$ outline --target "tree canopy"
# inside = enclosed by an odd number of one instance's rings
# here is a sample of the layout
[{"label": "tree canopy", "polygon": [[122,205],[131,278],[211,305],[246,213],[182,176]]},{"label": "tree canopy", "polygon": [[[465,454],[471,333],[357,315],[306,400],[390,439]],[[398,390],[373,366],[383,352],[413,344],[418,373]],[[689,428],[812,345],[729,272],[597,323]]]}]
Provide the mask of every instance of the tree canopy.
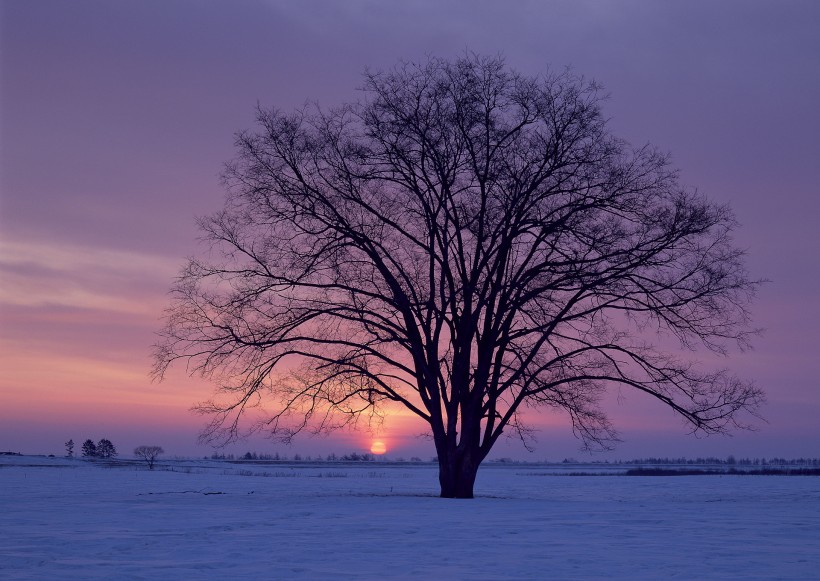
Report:
[{"label": "tree canopy", "polygon": [[228,193],[224,209],[200,223],[213,248],[208,259],[192,258],[175,285],[155,363],[158,376],[181,357],[192,371],[215,380],[221,395],[198,407],[213,417],[204,437],[224,442],[240,434],[240,418],[251,406],[273,407],[248,427],[285,440],[306,429],[320,431],[377,415],[386,401],[401,404],[429,424],[438,455],[443,496],[471,497],[477,468],[503,433],[529,434],[521,414],[526,407],[566,411],[578,436],[588,446],[606,446],[617,436],[599,402],[603,391],[616,385],[648,394],[675,411],[696,432],[715,433],[743,423],[741,412],[755,412],[762,400],[762,391],[724,371],[700,370],[685,353],[700,347],[722,354],[734,343],[745,347],[751,332],[748,307],[756,285],[745,272],[742,252],[731,241],[735,222],[731,211],[682,186],[666,155],[649,146],[635,148],[610,133],[601,112],[601,88],[569,72],[529,77],[509,69],[502,59],[468,56],[452,61],[434,58],[423,64],[402,63],[390,71],[365,73],[363,101],[326,111],[313,104],[291,113],[259,108],[259,129],[237,134],[237,157],[226,166],[223,179]]}]

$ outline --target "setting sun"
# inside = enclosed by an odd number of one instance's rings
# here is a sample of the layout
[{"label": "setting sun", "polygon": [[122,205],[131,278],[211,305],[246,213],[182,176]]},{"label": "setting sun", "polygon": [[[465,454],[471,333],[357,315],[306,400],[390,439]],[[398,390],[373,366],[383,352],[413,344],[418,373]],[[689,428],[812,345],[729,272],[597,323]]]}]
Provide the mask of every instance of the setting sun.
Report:
[{"label": "setting sun", "polygon": [[378,455],[386,454],[386,446],[384,442],[380,440],[375,440],[372,444],[370,448],[371,453]]}]

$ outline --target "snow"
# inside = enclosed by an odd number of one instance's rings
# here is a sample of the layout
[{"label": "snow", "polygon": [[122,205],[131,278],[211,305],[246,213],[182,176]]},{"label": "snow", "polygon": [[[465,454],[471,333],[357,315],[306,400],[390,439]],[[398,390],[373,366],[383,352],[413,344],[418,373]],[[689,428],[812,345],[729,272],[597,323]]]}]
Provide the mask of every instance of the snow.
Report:
[{"label": "snow", "polygon": [[0,456],[0,579],[217,579],[257,577],[267,579],[597,579],[816,579],[820,568],[820,477],[718,476],[645,477],[561,475],[566,468],[509,464],[487,465],[480,470],[476,500],[437,499],[436,467],[429,464],[283,464],[212,461],[162,461],[154,472],[135,462],[107,464],[57,458]]}]

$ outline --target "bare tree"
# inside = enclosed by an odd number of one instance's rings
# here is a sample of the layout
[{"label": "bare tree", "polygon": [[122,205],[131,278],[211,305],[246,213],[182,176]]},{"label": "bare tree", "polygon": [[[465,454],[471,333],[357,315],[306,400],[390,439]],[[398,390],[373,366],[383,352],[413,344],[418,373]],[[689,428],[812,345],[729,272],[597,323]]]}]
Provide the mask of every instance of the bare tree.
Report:
[{"label": "bare tree", "polygon": [[[598,403],[603,390],[617,385],[648,394],[674,410],[696,432],[715,433],[739,424],[741,412],[754,412],[763,399],[760,391],[722,371],[703,372],[677,355],[700,345],[721,354],[733,341],[744,347],[751,332],[747,308],[755,288],[729,235],[735,224],[730,211],[681,186],[666,156],[647,146],[634,148],[609,134],[600,111],[600,87],[568,72],[529,78],[508,69],[501,59],[470,56],[452,62],[435,58],[423,65],[403,64],[389,72],[364,74],[365,101],[328,111],[310,105],[292,114],[259,109],[259,131],[238,133],[236,159],[225,167],[226,208],[200,223],[218,259],[190,261],[173,289],[174,297],[156,354],[156,374],[161,378],[170,363],[183,357],[193,371],[218,382],[220,395],[197,408],[213,417],[202,438],[223,443],[240,435],[240,418],[253,407],[262,408],[248,427],[287,441],[303,430],[322,431],[364,419],[377,420],[386,403],[398,402],[428,423],[438,456],[442,497],[472,497],[477,469],[503,432],[531,437],[521,415],[526,407],[564,410],[586,446],[608,446],[617,436]],[[680,342],[669,355],[657,346],[664,335]]]},{"label": "bare tree", "polygon": [[159,446],[139,446],[134,449],[134,455],[138,458],[144,459],[148,464],[150,470],[153,470],[154,464],[159,455],[163,454],[164,452],[163,448]]}]

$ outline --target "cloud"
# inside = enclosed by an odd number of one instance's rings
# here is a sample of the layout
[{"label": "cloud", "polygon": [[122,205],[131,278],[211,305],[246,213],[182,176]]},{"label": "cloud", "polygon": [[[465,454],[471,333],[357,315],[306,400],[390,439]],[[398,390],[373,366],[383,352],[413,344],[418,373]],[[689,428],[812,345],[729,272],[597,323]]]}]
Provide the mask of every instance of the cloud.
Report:
[{"label": "cloud", "polygon": [[158,303],[178,269],[180,262],[163,256],[124,251],[52,244],[17,242],[0,242],[0,307],[52,307],[56,306],[112,312],[134,315],[156,315],[160,307]]},{"label": "cloud", "polygon": [[0,366],[6,371],[0,379],[0,393],[4,394],[4,414],[8,417],[22,417],[34,422],[38,410],[51,410],[52,416],[68,410],[98,410],[104,416],[127,416],[136,405],[148,404],[185,411],[195,399],[192,386],[179,381],[161,386],[149,383],[150,346],[154,339],[152,333],[159,325],[160,314],[167,303],[167,291],[180,263],[160,255],[65,244],[36,242],[0,242]]}]

